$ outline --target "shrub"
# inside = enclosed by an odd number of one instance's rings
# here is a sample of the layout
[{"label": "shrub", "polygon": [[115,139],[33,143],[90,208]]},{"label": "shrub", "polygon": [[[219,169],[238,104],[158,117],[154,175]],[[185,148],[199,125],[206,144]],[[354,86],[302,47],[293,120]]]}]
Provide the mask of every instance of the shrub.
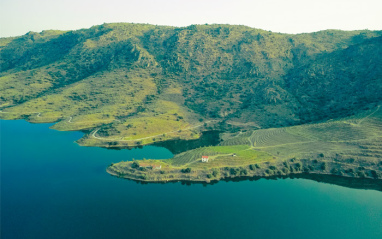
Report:
[{"label": "shrub", "polygon": [[352,163],[356,162],[355,161],[355,159],[354,158],[351,158],[347,159],[347,162]]},{"label": "shrub", "polygon": [[282,172],[286,174],[290,173],[289,172],[289,169],[287,168],[282,168]]},{"label": "shrub", "polygon": [[248,173],[249,172],[245,169],[241,169],[240,174],[241,175],[247,175]]},{"label": "shrub", "polygon": [[131,166],[133,168],[139,168],[140,166],[138,162],[134,161]]},{"label": "shrub", "polygon": [[185,168],[187,169],[182,169],[181,172],[184,173],[190,173],[191,172],[191,168]]},{"label": "shrub", "polygon": [[278,169],[276,167],[276,166],[271,165],[270,167],[269,165],[269,169],[274,170]]},{"label": "shrub", "polygon": [[357,173],[358,176],[362,178],[364,178],[366,176],[364,172],[361,171]]},{"label": "shrub", "polygon": [[239,169],[233,168],[230,169],[230,174],[233,175],[237,175],[239,171]]},{"label": "shrub", "polygon": [[352,168],[350,168],[344,171],[347,173],[354,173],[354,170]]},{"label": "shrub", "polygon": [[323,170],[326,170],[327,166],[326,168],[326,162],[323,162],[321,166],[322,171]]},{"label": "shrub", "polygon": [[332,174],[338,174],[339,172],[339,170],[335,168],[334,167],[331,171]]},{"label": "shrub", "polygon": [[301,163],[296,163],[295,166],[296,171],[302,170],[301,169],[302,166]]},{"label": "shrub", "polygon": [[370,172],[372,177],[376,179],[380,178],[379,177],[378,173],[374,170],[371,170]]},{"label": "shrub", "polygon": [[118,142],[109,142],[107,143],[109,146],[113,146],[118,145]]},{"label": "shrub", "polygon": [[212,175],[215,177],[217,177],[219,174],[220,173],[218,169],[213,169],[212,171]]}]

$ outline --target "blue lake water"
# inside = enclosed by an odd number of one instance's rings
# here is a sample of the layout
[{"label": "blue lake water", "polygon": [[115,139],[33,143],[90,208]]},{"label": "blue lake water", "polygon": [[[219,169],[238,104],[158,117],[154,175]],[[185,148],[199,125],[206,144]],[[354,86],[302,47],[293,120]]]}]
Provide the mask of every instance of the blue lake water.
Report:
[{"label": "blue lake water", "polygon": [[1,239],[24,238],[126,238],[130,239],[143,238],[305,238],[382,238],[382,192],[373,190],[354,189],[303,179],[289,179],[228,182],[222,182],[212,185],[193,184],[189,186],[180,183],[158,184],[142,184],[108,175],[105,170],[110,163],[125,160],[148,158],[168,158],[172,156],[168,149],[150,146],[131,150],[115,150],[81,147],[73,142],[83,135],[78,132],[60,132],[48,129],[49,124],[31,124],[21,120],[15,121],[0,120],[1,138]]}]

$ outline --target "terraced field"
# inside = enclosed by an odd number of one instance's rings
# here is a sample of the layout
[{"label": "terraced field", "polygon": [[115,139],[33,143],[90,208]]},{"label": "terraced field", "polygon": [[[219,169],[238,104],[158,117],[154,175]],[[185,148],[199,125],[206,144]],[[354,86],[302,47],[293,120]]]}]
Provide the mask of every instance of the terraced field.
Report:
[{"label": "terraced field", "polygon": [[356,144],[360,149],[356,151],[347,152],[344,156],[345,157],[354,159],[355,158],[360,158],[367,161],[373,161],[377,162],[377,161],[382,159],[382,136],[378,137],[371,140],[364,140]]},{"label": "terraced field", "polygon": [[[360,157],[370,154],[380,158],[382,146],[379,142],[382,136],[382,115],[380,107],[364,114],[345,119],[315,124],[289,127],[285,128],[258,130],[253,132],[249,139],[253,142],[254,149],[268,152],[281,158],[300,157],[308,156],[314,154],[320,154],[331,155],[338,154],[351,155]],[[373,152],[365,152],[366,149]]]},{"label": "terraced field", "polygon": [[[280,128],[263,129],[241,133],[220,143],[221,146],[250,145],[250,149],[267,152],[281,160],[296,157],[298,158],[309,157],[313,155],[321,155],[332,156],[338,154],[347,155],[350,157],[357,157],[382,158],[382,146],[380,142],[382,135],[382,111],[379,106],[361,114],[338,120],[332,120],[328,122],[304,125]],[[182,159],[179,164],[190,163],[193,152],[186,152],[183,154],[175,157],[173,162],[178,165],[176,161]],[[198,156],[201,156],[202,152],[196,151]]]},{"label": "terraced field", "polygon": [[252,135],[253,131],[247,131],[249,132],[239,133],[239,134],[220,143],[220,145],[226,146],[235,145],[251,145],[250,140],[249,142],[249,137]]},{"label": "terraced field", "polygon": [[312,140],[309,138],[291,133],[287,128],[273,128],[275,129],[270,129],[258,130],[254,131],[250,137],[250,141],[252,142],[254,147],[274,146],[277,145],[288,144],[300,142],[308,142]]}]

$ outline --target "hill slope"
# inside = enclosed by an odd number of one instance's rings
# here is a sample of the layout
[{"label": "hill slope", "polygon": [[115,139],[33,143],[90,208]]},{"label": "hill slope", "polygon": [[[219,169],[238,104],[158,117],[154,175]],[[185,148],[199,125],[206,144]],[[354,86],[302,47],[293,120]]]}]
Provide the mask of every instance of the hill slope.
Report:
[{"label": "hill slope", "polygon": [[319,56],[316,60],[290,71],[286,77],[288,88],[301,104],[302,109],[300,113],[300,118],[311,121],[318,120],[325,118],[334,118],[365,106],[371,103],[381,102],[382,98],[382,61],[382,37],[378,37],[366,41],[360,44],[351,45],[346,49]]},{"label": "hill slope", "polygon": [[201,131],[212,127],[234,131],[240,129],[258,127],[266,128],[292,125],[351,115],[380,103],[381,69],[381,31],[355,31],[349,32],[332,30],[296,35],[274,33],[242,26],[218,25],[197,25],[181,28],[136,24],[106,24],[76,31],[44,31],[40,33],[30,32],[24,36],[0,39],[0,117],[4,119],[26,118],[33,122],[59,122],[52,127],[61,130],[88,130],[88,134],[79,142],[83,145],[94,146],[120,146],[144,144],[176,138],[190,139],[199,137]]}]

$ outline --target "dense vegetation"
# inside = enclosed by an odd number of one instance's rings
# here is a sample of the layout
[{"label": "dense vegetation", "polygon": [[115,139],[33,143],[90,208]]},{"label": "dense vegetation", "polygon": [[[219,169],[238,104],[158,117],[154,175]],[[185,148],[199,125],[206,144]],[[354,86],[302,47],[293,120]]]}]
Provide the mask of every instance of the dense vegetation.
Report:
[{"label": "dense vegetation", "polygon": [[80,141],[81,145],[118,146],[144,144],[176,138],[197,139],[202,131],[212,127],[234,131],[246,129],[278,127],[296,125],[352,115],[374,107],[381,102],[382,72],[382,31],[349,31],[327,30],[314,33],[293,35],[277,33],[242,26],[220,25],[196,25],[180,28],[139,24],[122,24],[106,24],[76,31],[44,31],[40,33],[30,32],[20,37],[0,39],[0,117],[6,119],[25,118],[33,122],[59,122],[52,127],[61,130],[89,130],[89,134]]}]

